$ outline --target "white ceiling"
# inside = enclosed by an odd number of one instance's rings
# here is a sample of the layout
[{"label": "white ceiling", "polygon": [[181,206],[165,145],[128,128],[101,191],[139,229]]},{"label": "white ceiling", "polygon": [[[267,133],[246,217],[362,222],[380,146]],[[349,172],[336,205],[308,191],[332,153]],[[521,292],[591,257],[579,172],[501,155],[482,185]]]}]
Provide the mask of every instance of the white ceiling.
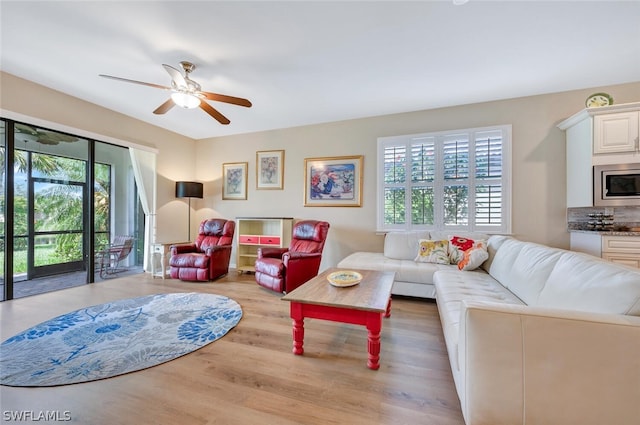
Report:
[{"label": "white ceiling", "polygon": [[[274,1],[140,1],[136,2],[22,1],[0,1],[0,70],[195,139],[289,127],[630,82],[640,80],[640,1],[613,2],[609,1],[512,1],[492,2],[476,0],[457,6],[451,1],[344,1],[340,2]],[[101,78],[101,73],[168,86],[171,78],[160,65],[164,63],[177,67],[180,60],[189,60],[198,66],[191,76],[203,90],[251,99],[252,109],[212,102],[232,123],[224,127],[200,110],[173,109],[163,116],[151,112],[168,98],[168,91]]]}]

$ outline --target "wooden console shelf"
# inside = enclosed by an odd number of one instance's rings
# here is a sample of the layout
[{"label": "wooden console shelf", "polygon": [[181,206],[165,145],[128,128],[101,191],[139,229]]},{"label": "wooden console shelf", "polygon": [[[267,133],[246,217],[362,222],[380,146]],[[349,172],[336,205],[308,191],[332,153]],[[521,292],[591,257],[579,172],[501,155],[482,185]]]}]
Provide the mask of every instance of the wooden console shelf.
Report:
[{"label": "wooden console shelf", "polygon": [[255,272],[254,264],[257,257],[258,248],[263,246],[288,247],[291,241],[293,218],[283,217],[236,217],[237,251],[237,267],[238,272]]}]

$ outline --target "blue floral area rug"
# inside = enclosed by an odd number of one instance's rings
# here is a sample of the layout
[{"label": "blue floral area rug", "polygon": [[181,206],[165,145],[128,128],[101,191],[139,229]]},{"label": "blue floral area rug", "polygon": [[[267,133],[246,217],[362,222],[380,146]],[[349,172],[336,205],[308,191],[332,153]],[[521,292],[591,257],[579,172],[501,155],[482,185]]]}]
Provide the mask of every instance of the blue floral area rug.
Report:
[{"label": "blue floral area rug", "polygon": [[26,330],[4,341],[0,346],[0,384],[10,386],[54,386],[92,381],[140,370],[166,362],[189,353],[222,337],[238,323],[243,315],[238,303],[231,299],[220,295],[196,293],[172,293],[153,295],[117,301],[85,308],[56,317]]}]

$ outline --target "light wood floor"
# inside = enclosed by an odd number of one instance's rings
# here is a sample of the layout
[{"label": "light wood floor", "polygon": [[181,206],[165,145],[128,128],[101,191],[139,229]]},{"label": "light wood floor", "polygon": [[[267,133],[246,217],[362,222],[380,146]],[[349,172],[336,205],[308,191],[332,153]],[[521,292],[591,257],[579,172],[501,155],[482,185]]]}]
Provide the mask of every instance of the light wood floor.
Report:
[{"label": "light wood floor", "polygon": [[381,338],[381,364],[378,372],[366,368],[366,331],[364,327],[310,319],[305,320],[304,356],[292,355],[291,321],[288,312],[289,304],[275,294],[257,286],[252,275],[231,273],[227,277],[211,283],[190,283],[173,280],[152,279],[147,273],[0,303],[0,336],[2,340],[26,328],[53,317],[79,308],[112,300],[156,293],[201,291],[229,296],[243,307],[243,317],[239,324],[223,338],[181,358],[142,371],[94,382],[47,388],[17,388],[0,386],[0,403],[3,416],[8,412],[69,412],[73,424],[247,424],[394,424],[464,425],[454,386],[435,302],[397,297],[393,300],[391,317],[384,320]]}]

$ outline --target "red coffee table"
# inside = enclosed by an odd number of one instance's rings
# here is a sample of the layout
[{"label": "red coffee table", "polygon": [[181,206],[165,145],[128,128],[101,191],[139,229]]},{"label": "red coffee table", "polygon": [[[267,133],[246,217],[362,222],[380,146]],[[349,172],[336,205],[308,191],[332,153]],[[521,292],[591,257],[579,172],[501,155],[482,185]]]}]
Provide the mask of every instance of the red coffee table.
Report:
[{"label": "red coffee table", "polygon": [[313,318],[366,326],[368,333],[368,357],[367,366],[371,369],[375,370],[379,369],[380,338],[383,317],[389,317],[391,308],[391,291],[395,275],[395,272],[384,272],[365,270],[348,270],[360,273],[363,277],[360,283],[347,287],[335,287],[328,282],[327,277],[331,273],[344,270],[332,268],[327,270],[286,295],[282,299],[290,302],[290,314],[293,321],[293,353],[297,355],[303,355],[304,325],[304,318]]}]

